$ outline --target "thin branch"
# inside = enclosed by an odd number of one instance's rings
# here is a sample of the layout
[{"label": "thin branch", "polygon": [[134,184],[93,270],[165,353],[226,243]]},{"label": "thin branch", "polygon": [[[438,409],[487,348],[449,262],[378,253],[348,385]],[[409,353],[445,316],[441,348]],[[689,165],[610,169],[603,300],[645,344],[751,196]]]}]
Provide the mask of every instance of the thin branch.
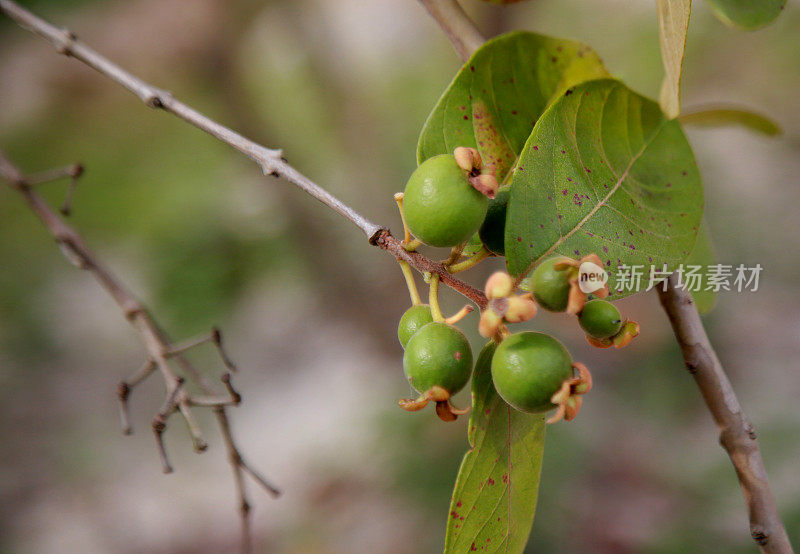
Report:
[{"label": "thin branch", "polygon": [[75,58],[115,81],[137,96],[149,107],[162,109],[178,117],[236,149],[260,165],[264,173],[283,177],[354,223],[370,238],[382,228],[368,220],[292,167],[283,159],[281,150],[267,148],[248,139],[227,127],[218,123],[176,99],[169,92],[154,86],[129,73],[77,39],[76,35],[66,29],[56,27],[10,0],[0,0],[0,9],[23,27],[51,42],[59,53]]},{"label": "thin branch", "polygon": [[441,282],[471,300],[482,310],[486,307],[487,301],[483,292],[460,280],[449,273],[443,264],[431,260],[416,252],[410,252],[405,249],[401,241],[394,237],[387,231],[383,230],[370,242],[376,246],[393,254],[397,259],[405,261],[411,266],[423,273],[429,273],[438,275]]},{"label": "thin branch", "polygon": [[[128,435],[131,431],[128,414],[128,400],[131,390],[159,369],[167,387],[167,394],[164,403],[152,421],[152,428],[161,465],[165,474],[173,471],[166,453],[163,436],[169,416],[177,411],[181,413],[191,434],[195,450],[199,452],[204,451],[207,446],[191,410],[191,406],[209,406],[214,409],[235,477],[236,487],[241,506],[247,504],[242,483],[243,475],[252,473],[252,469],[243,462],[238,446],[233,439],[228,417],[224,406],[238,404],[242,398],[232,387],[228,372],[223,376],[222,381],[228,396],[224,397],[217,394],[214,386],[183,354],[187,349],[209,341],[214,343],[225,366],[232,369],[233,365],[221,347],[221,334],[215,329],[203,340],[173,344],[145,309],[113,274],[100,263],[77,232],[65,223],[35,191],[27,177],[0,152],[0,178],[8,182],[10,187],[22,195],[30,208],[54,237],[70,261],[79,268],[89,271],[118,305],[127,319],[139,332],[149,356],[144,365],[128,379],[120,383],[117,392],[120,404],[120,415],[123,431]],[[205,396],[193,396],[184,389],[184,378],[175,374],[168,362],[168,358],[174,360],[184,372],[203,392]],[[251,544],[249,535],[250,527],[249,510],[240,510],[243,531],[248,535],[242,539],[242,552],[249,552]],[[254,480],[274,496],[280,492],[260,476],[253,476]],[[63,172],[56,171],[49,173],[54,179],[63,176]],[[40,173],[35,182],[42,182]]]},{"label": "thin branch", "polygon": [[730,382],[709,340],[690,292],[676,286],[676,275],[668,279],[666,289],[657,287],[662,306],[668,316],[688,370],[692,375],[719,430],[720,443],[728,454],[735,469],[746,501],[750,522],[751,535],[763,552],[785,554],[793,551],[780,517],[770,488],[766,471],[757,442],[755,429],[745,416]]},{"label": "thin branch", "polygon": [[486,41],[480,32],[456,0],[420,0],[420,2],[434,19],[447,36],[459,56],[465,61]]},{"label": "thin branch", "polygon": [[130,422],[129,411],[129,397],[132,390],[140,383],[152,374],[156,370],[157,365],[152,359],[148,359],[140,369],[129,378],[119,383],[117,393],[120,406],[120,417],[123,434],[128,435],[132,434],[133,430]]},{"label": "thin branch", "polygon": [[[134,94],[150,107],[163,109],[231,146],[259,164],[265,174],[277,177],[282,177],[346,218],[364,232],[370,242],[406,261],[420,272],[430,271],[441,275],[443,283],[466,296],[482,308],[486,303],[485,296],[465,283],[448,275],[444,266],[431,261],[419,254],[407,256],[398,250],[399,243],[386,228],[372,222],[301,173],[288,163],[279,149],[269,149],[212,120],[199,112],[177,100],[169,93],[150,84],[123,69],[77,39],[71,31],[56,27],[10,0],[0,0],[0,11],[4,12],[21,26],[51,42],[59,53],[75,58],[116,82]],[[470,34],[467,23],[462,22],[454,26],[454,32],[465,33],[465,52],[483,40],[477,30]],[[442,15],[455,14],[456,2],[432,1]],[[467,20],[466,15],[461,12],[461,16]]]}]

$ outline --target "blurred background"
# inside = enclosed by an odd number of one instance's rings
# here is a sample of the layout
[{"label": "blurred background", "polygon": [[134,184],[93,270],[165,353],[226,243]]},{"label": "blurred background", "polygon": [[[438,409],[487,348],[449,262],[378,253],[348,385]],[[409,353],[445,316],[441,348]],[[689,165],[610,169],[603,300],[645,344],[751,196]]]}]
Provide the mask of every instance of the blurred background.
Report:
[{"label": "blurred background", "polygon": [[[149,307],[174,337],[189,337],[219,324],[241,373],[235,378],[245,401],[231,412],[235,434],[252,463],[286,492],[276,501],[251,486],[257,544],[262,551],[287,553],[436,552],[442,548],[450,491],[466,444],[466,419],[446,425],[428,411],[412,414],[397,409],[396,400],[410,393],[402,374],[396,322],[409,301],[393,259],[365,243],[361,232],[285,182],[263,178],[254,164],[201,132],[161,112],[146,109],[136,98],[84,66],[57,55],[51,46],[0,17],[0,148],[29,172],[82,161],[88,169],[78,188],[71,220],[98,254]],[[48,235],[12,190],[0,190],[0,552],[218,552],[236,549],[239,531],[233,484],[212,416],[199,412],[211,448],[195,456],[182,423],[174,419],[165,437],[176,473],[162,476],[148,425],[164,394],[158,377],[133,392],[134,436],[120,435],[114,387],[145,359],[138,337],[91,277],[67,264]],[[418,3],[410,0],[86,0],[21,2],[58,25],[66,25],[109,58],[253,139],[283,148],[289,161],[373,220],[401,229],[392,196],[415,167],[415,140],[428,112],[461,64],[445,38]],[[764,266],[759,292],[721,294],[716,310],[706,317],[709,333],[756,428],[777,501],[795,546],[800,546],[800,371],[800,301],[797,293],[800,186],[800,62],[797,45],[800,11],[792,1],[776,23],[754,34],[727,29],[697,0],[692,15],[683,82],[684,107],[725,100],[750,106],[779,120],[787,133],[771,140],[737,129],[689,131],[707,189],[707,215],[720,262]],[[575,422],[549,427],[538,507],[529,552],[753,552],[741,491],[698,392],[683,363],[654,293],[623,300],[623,312],[642,323],[642,336],[623,352],[591,350],[572,319],[543,312],[534,326],[554,333],[594,372],[595,388]],[[654,1],[535,0],[505,9],[466,0],[464,4],[487,35],[523,28],[587,42],[600,53],[611,72],[645,95],[657,97],[662,74]],[[191,354],[214,377],[224,370],[208,346]],[[63,182],[40,187],[54,206],[64,197]],[[497,264],[488,263],[469,278],[478,285]],[[464,301],[448,290],[443,304],[456,310]],[[475,329],[476,313],[462,327]]]}]

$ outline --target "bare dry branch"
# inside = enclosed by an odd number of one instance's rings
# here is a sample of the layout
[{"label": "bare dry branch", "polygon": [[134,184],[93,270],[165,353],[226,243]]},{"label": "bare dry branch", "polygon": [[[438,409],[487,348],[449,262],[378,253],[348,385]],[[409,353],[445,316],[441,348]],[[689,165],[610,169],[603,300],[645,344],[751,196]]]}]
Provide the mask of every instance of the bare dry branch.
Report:
[{"label": "bare dry branch", "polygon": [[694,379],[719,430],[720,443],[727,452],[736,471],[745,499],[749,515],[751,535],[763,553],[791,554],[792,548],[780,517],[769,485],[768,478],[758,445],[755,430],[744,414],[730,382],[709,340],[690,292],[675,286],[677,276],[673,275],[668,279],[666,288],[656,287],[663,307],[669,318],[687,368]]},{"label": "bare dry branch", "polygon": [[[59,53],[77,59],[118,83],[141,99],[147,106],[165,110],[238,150],[257,163],[266,175],[282,177],[349,220],[365,233],[371,244],[380,246],[398,257],[400,253],[394,246],[397,242],[385,227],[375,224],[301,173],[287,162],[280,149],[269,149],[212,120],[199,112],[177,100],[169,93],[150,84],[123,69],[77,39],[76,35],[68,30],[56,27],[10,0],[0,0],[0,11],[4,12],[21,26],[51,42]],[[410,265],[421,272],[433,271],[442,277],[442,282],[465,295],[481,307],[485,306],[485,296],[460,280],[448,275],[444,267],[418,254],[407,259]],[[466,32],[466,24],[455,25],[457,32]],[[453,10],[441,6],[442,13],[449,14]],[[476,34],[468,44],[474,46],[476,38],[481,35]],[[437,5],[448,2],[431,2]]]},{"label": "bare dry branch", "polygon": [[[225,406],[237,405],[242,397],[232,388],[229,372],[221,377],[227,395],[219,395],[213,385],[184,355],[187,350],[206,342],[213,342],[225,366],[230,370],[234,366],[221,347],[221,334],[216,328],[202,339],[173,344],[145,309],[110,271],[102,265],[88,248],[79,234],[62,220],[35,191],[29,179],[0,152],[0,177],[23,196],[30,208],[54,237],[70,261],[79,268],[89,271],[118,305],[127,319],[139,332],[149,356],[144,365],[126,380],[119,384],[117,392],[120,404],[120,416],[123,432],[128,434],[132,431],[128,413],[128,401],[131,390],[157,370],[161,373],[167,388],[166,399],[151,424],[162,469],[166,474],[174,471],[167,456],[163,436],[169,417],[178,411],[185,421],[197,453],[206,450],[207,444],[191,410],[192,406],[213,407],[234,474],[240,506],[247,505],[243,475],[251,475],[256,483],[265,488],[270,495],[277,496],[280,491],[255,473],[243,460],[238,445],[234,442]],[[184,377],[175,373],[168,362],[172,358],[187,376],[203,391],[204,395],[193,395],[184,390]],[[249,509],[240,511],[243,534],[242,545],[243,551],[249,552],[251,546]],[[46,175],[53,179],[66,176],[61,169],[34,175],[33,183],[43,183]]]}]

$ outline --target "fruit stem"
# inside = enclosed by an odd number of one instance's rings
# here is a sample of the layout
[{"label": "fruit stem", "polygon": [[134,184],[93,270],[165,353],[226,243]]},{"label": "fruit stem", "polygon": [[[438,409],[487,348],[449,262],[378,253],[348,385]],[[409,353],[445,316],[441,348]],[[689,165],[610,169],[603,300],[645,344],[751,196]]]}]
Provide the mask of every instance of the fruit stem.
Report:
[{"label": "fruit stem", "polygon": [[475,254],[463,261],[452,265],[447,266],[449,272],[453,274],[470,269],[491,255],[491,252],[483,246]]},{"label": "fruit stem", "polygon": [[434,322],[444,322],[445,320],[440,308],[438,299],[439,277],[438,273],[431,275],[429,291],[429,303],[432,317]]},{"label": "fruit stem", "polygon": [[444,322],[450,325],[452,325],[456,323],[462,319],[474,310],[473,305],[466,305],[454,315],[444,319]]},{"label": "fruit stem", "polygon": [[444,266],[447,267],[456,262],[462,257],[462,252],[467,243],[463,243],[456,246],[451,249],[451,253],[449,257],[443,263]]},{"label": "fruit stem", "polygon": [[403,244],[407,244],[411,242],[412,236],[408,227],[406,223],[403,206],[404,194],[405,193],[399,192],[394,194],[394,198],[397,204],[401,219],[404,229],[404,235]]},{"label": "fruit stem", "polygon": [[403,241],[403,247],[406,251],[411,252],[415,251],[415,250],[424,243],[418,239],[413,239],[408,242]]},{"label": "fruit stem", "polygon": [[405,278],[405,279],[412,304],[414,306],[421,304],[421,299],[409,264],[403,260],[398,260],[398,262]]}]

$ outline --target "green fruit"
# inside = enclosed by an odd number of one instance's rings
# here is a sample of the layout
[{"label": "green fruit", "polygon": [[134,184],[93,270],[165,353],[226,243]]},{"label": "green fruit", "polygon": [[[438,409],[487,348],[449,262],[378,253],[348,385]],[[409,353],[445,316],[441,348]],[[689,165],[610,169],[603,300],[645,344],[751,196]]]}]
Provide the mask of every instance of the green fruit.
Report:
[{"label": "green fruit", "polygon": [[399,322],[398,329],[398,338],[403,348],[405,348],[408,342],[415,333],[422,327],[433,320],[429,305],[425,304],[421,304],[410,307],[402,316]]},{"label": "green fruit", "polygon": [[483,244],[488,250],[494,254],[502,256],[505,254],[505,247],[504,242],[507,207],[510,194],[510,187],[504,187],[498,191],[496,197],[489,202],[486,216],[479,230],[479,236]]},{"label": "green fruit", "polygon": [[561,312],[566,310],[568,302],[570,287],[568,279],[568,269],[555,269],[553,265],[568,258],[552,257],[541,263],[534,271],[531,277],[531,289],[534,297],[538,304],[548,311]]},{"label": "green fruit", "polygon": [[403,205],[406,223],[412,234],[424,243],[435,247],[452,247],[467,241],[479,228],[487,212],[488,199],[470,184],[468,173],[457,165],[454,155],[439,155],[425,161],[414,172],[407,183],[404,194]]},{"label": "green fruit", "polygon": [[403,358],[403,367],[405,374],[413,388],[422,394],[434,387],[438,386],[452,394],[462,389],[469,380],[472,368],[472,353],[468,341],[460,330],[443,322],[435,322],[427,324],[417,331],[407,343]]},{"label": "green fruit", "polygon": [[560,388],[564,381],[572,377],[572,359],[568,351],[559,341],[548,335],[534,332],[521,332],[513,335],[506,339],[498,346],[492,359],[491,371],[495,387],[499,395],[511,406],[523,412],[534,413],[542,413],[556,407],[550,399]]},{"label": "green fruit", "polygon": [[598,339],[604,339],[609,338],[617,334],[622,326],[622,319],[619,311],[613,304],[604,300],[595,299],[587,302],[579,315],[579,321],[580,325],[588,335]]}]

